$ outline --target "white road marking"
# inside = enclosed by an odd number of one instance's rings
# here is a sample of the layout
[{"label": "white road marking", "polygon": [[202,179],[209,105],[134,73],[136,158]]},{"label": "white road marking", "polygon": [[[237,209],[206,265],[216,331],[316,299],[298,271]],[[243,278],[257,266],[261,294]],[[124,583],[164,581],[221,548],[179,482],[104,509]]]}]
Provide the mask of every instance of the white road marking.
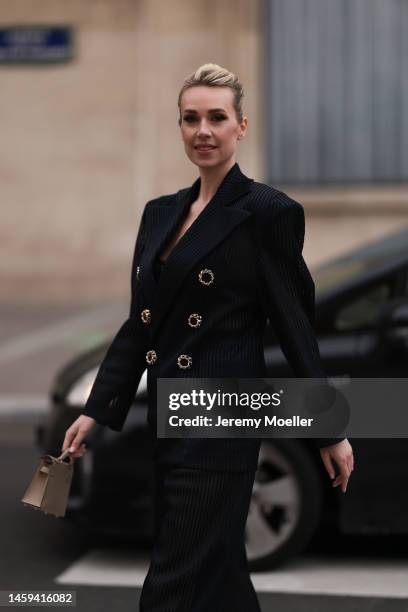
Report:
[{"label": "white road marking", "polygon": [[83,330],[89,332],[95,325],[99,326],[112,320],[114,310],[110,304],[78,316],[66,319],[62,322],[57,322],[40,329],[10,339],[0,344],[0,365],[51,346],[63,338],[71,338],[75,332]]},{"label": "white road marking", "polygon": [[124,551],[116,551],[100,549],[93,549],[86,554],[55,578],[54,581],[60,584],[77,584],[119,586],[141,587],[148,570],[149,560],[145,557],[140,557],[137,553]]},{"label": "white road marking", "polygon": [[[399,560],[386,561],[367,558],[334,560],[321,557],[305,557],[294,561],[291,566],[281,570],[251,574],[251,579],[257,592],[278,593],[375,597],[408,598],[408,562]],[[55,582],[62,584],[78,584],[133,587],[141,587],[148,571],[149,559],[137,552],[118,551],[95,549],[90,551],[55,578]]]},{"label": "white road marking", "polygon": [[408,569],[408,562],[396,559],[391,562],[379,559],[363,558],[356,559],[348,558],[337,560],[318,558],[300,558],[289,568],[268,573],[261,573],[251,575],[255,587],[257,591],[331,595],[373,597],[408,598],[408,585],[407,581]]}]

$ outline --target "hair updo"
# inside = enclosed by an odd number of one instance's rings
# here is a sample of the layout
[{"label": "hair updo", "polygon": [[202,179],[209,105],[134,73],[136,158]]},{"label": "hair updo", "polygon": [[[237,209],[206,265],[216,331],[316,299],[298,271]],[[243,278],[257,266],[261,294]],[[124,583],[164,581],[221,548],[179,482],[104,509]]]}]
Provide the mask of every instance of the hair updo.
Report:
[{"label": "hair updo", "polygon": [[180,114],[179,121],[179,126],[181,123],[181,98],[183,93],[191,87],[198,86],[228,86],[233,92],[233,104],[237,119],[240,124],[243,120],[242,101],[244,94],[243,86],[235,74],[217,64],[211,63],[206,63],[201,66],[195,71],[185,78],[178,97],[178,105]]}]

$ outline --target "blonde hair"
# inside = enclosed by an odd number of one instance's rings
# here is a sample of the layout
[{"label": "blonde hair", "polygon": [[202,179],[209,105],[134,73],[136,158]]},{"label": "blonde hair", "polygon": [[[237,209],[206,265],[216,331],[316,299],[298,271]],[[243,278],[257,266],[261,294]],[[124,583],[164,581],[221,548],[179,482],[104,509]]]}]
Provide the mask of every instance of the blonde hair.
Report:
[{"label": "blonde hair", "polygon": [[206,63],[201,66],[191,74],[185,78],[178,97],[178,105],[180,114],[179,121],[179,126],[181,122],[181,97],[184,92],[191,87],[202,85],[209,86],[228,86],[233,92],[233,104],[236,114],[238,122],[241,123],[243,119],[242,102],[244,95],[243,86],[235,74],[217,64],[211,63]]}]

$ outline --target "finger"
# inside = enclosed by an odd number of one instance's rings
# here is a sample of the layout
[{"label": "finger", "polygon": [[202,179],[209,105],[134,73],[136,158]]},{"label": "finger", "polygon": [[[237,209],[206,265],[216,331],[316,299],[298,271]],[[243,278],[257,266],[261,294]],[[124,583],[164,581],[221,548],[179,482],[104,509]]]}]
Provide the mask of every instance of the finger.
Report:
[{"label": "finger", "polygon": [[347,454],[345,459],[347,466],[348,474],[349,476],[353,468],[353,454],[351,450]]},{"label": "finger", "polygon": [[343,481],[342,486],[342,492],[345,493],[347,489],[348,482],[348,478],[347,478]]},{"label": "finger", "polygon": [[340,473],[343,478],[348,478],[350,475],[349,460],[348,456],[341,461],[339,463],[339,467]]},{"label": "finger", "polygon": [[322,459],[327,472],[332,480],[335,476],[335,472],[331,456],[327,453],[322,454]]},{"label": "finger", "polygon": [[336,487],[340,484],[341,484],[346,480],[348,480],[349,476],[348,477],[347,473],[342,473],[337,475],[335,480],[333,480],[332,485]]},{"label": "finger", "polygon": [[82,441],[84,437],[84,433],[80,430],[79,429],[70,445],[70,451],[74,453],[80,448]]},{"label": "finger", "polygon": [[85,454],[86,450],[86,448],[85,444],[82,444],[80,448],[79,448],[74,452],[69,454],[75,459],[81,457]]},{"label": "finger", "polygon": [[334,482],[333,480],[332,486],[335,487],[339,486],[340,484],[342,489],[343,489],[345,485],[347,488],[348,478],[349,477],[338,476]]},{"label": "finger", "polygon": [[84,452],[85,452],[84,447],[84,445],[82,445],[78,448],[72,453],[70,454],[76,458],[83,456]]},{"label": "finger", "polygon": [[335,480],[332,481],[332,486],[334,487],[341,483],[342,478],[339,474],[335,479]]},{"label": "finger", "polygon": [[71,446],[72,440],[74,439],[75,435],[76,434],[72,431],[67,430],[66,434],[65,435],[63,444],[62,449],[62,451],[64,451]]}]

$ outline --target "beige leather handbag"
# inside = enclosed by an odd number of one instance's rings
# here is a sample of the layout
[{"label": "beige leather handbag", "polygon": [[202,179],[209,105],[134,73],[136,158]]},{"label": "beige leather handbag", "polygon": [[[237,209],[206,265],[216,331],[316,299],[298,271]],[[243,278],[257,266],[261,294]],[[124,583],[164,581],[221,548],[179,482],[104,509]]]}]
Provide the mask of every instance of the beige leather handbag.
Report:
[{"label": "beige leather handbag", "polygon": [[[41,461],[21,501],[26,506],[41,510],[45,513],[60,517],[64,517],[73,475],[74,459],[67,448],[58,458],[48,455],[41,456]],[[68,456],[69,462],[63,460]]]}]

